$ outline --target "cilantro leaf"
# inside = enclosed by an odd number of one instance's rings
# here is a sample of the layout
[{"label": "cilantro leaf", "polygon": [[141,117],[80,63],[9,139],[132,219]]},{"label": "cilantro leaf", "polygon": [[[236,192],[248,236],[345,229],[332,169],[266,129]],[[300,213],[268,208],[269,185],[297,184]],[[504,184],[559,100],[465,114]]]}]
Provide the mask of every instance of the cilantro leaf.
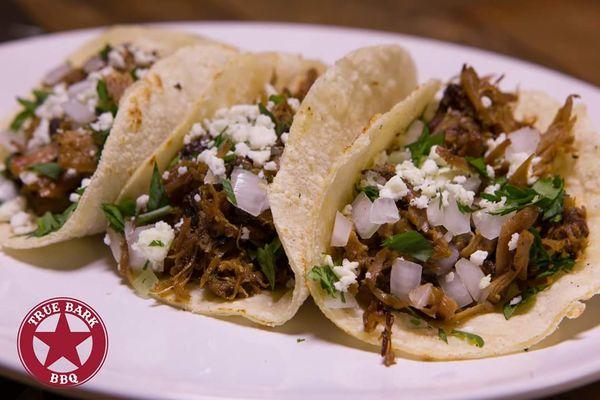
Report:
[{"label": "cilantro leaf", "polygon": [[431,148],[435,145],[442,145],[445,140],[445,135],[442,133],[431,135],[428,128],[425,123],[421,136],[414,142],[406,146],[409,150],[414,164],[418,166],[422,164],[423,159],[429,154]]},{"label": "cilantro leaf", "polygon": [[237,206],[237,202],[233,188],[230,180],[228,179],[223,179],[222,182],[223,189],[225,192],[227,197],[231,204]]},{"label": "cilantro leaf", "polygon": [[339,279],[335,274],[330,266],[326,265],[322,266],[314,266],[309,273],[308,276],[311,280],[319,282],[322,289],[326,291],[329,295],[333,297],[337,297],[338,291],[334,285]]},{"label": "cilantro leaf", "polygon": [[282,103],[285,99],[285,96],[283,95],[277,95],[273,94],[268,97],[268,100],[273,102],[274,104],[278,104]]},{"label": "cilantro leaf", "polygon": [[443,341],[446,343],[448,343],[448,340],[447,335],[444,329],[440,328],[438,328],[438,337]]},{"label": "cilantro leaf", "polygon": [[281,247],[281,244],[277,236],[271,243],[267,244],[262,248],[258,248],[256,256],[259,263],[262,271],[269,281],[272,291],[275,287],[275,278],[276,260],[279,254],[279,251]]},{"label": "cilantro leaf", "polygon": [[112,50],[112,46],[110,44],[106,44],[102,50],[99,53],[100,58],[104,61],[108,61],[108,55],[111,50]]},{"label": "cilantro leaf", "polygon": [[151,247],[164,247],[165,245],[161,240],[157,240],[155,239],[150,242],[148,246]]},{"label": "cilantro leaf", "polygon": [[515,296],[510,300],[504,304],[503,309],[503,314],[506,320],[510,319],[516,311],[526,305],[531,303],[537,294],[538,293],[546,289],[549,285],[538,285],[540,286],[529,287],[519,295],[522,299],[517,303],[512,305],[510,304],[513,299],[519,296]]},{"label": "cilantro leaf", "polygon": [[[260,113],[269,117],[275,125],[275,130],[278,137],[283,133],[289,131],[291,124],[291,120],[278,120],[272,112],[268,110],[264,104],[258,102],[258,106]],[[278,103],[273,102],[277,105]]]},{"label": "cilantro leaf", "polygon": [[64,171],[56,162],[51,162],[47,163],[40,163],[29,165],[28,169],[36,172],[41,175],[45,176],[51,179],[56,181],[60,178]]},{"label": "cilantro leaf", "polygon": [[153,211],[168,205],[169,204],[169,200],[167,196],[163,184],[162,186],[161,175],[159,172],[157,164],[155,162],[149,189],[149,198],[147,206],[147,212]]},{"label": "cilantro leaf", "polygon": [[392,249],[409,255],[420,261],[427,262],[433,251],[433,245],[422,235],[415,231],[410,231],[391,236],[383,242],[383,246],[387,247]]},{"label": "cilantro leaf", "polygon": [[372,201],[373,201],[379,197],[379,190],[377,187],[368,185],[363,187],[357,185],[355,189],[359,192],[364,192],[367,197]]},{"label": "cilantro leaf", "polygon": [[110,227],[116,231],[122,233],[124,232],[125,217],[129,217],[135,215],[136,209],[134,201],[129,199],[125,199],[119,203],[112,204],[110,203],[102,203],[102,209],[108,222]]},{"label": "cilantro leaf", "polygon": [[46,99],[49,95],[49,93],[44,91],[38,90],[34,90],[33,93],[34,97],[33,101],[21,98],[17,98],[17,101],[22,105],[24,109],[16,115],[10,125],[10,129],[13,131],[17,131],[20,129],[27,119],[34,117],[35,111]]},{"label": "cilantro leaf", "polygon": [[470,165],[474,167],[479,174],[487,178],[488,176],[486,165],[483,157],[465,157],[465,158]]},{"label": "cilantro leaf", "polygon": [[167,205],[160,208],[141,214],[136,217],[136,225],[145,225],[155,221],[171,214],[176,210],[170,205]]},{"label": "cilantro leaf", "polygon": [[61,213],[57,214],[53,214],[47,211],[43,216],[38,218],[36,222],[37,224],[37,229],[28,235],[35,237],[41,237],[60,229],[72,214],[77,207],[77,203],[73,203],[66,209]]},{"label": "cilantro leaf", "polygon": [[458,201],[457,202],[457,206],[460,212],[464,214],[470,213],[478,210],[478,208],[472,207],[469,206]]},{"label": "cilantro leaf", "polygon": [[485,343],[482,337],[476,334],[458,330],[455,329],[451,330],[449,334],[452,336],[465,340],[470,344],[480,348],[483,347]]},{"label": "cilantro leaf", "polygon": [[100,114],[106,112],[111,112],[115,116],[117,112],[117,106],[112,98],[108,92],[106,84],[104,80],[99,80],[96,85],[96,89],[98,96],[98,102],[96,108],[96,112]]}]

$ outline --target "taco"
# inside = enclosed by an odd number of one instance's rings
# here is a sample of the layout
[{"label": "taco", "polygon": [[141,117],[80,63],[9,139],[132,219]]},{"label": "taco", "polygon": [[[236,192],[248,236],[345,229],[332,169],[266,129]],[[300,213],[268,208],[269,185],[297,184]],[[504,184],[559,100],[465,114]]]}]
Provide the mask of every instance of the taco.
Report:
[{"label": "taco", "polygon": [[[99,206],[104,202],[114,200],[133,171],[193,109],[198,95],[235,51],[197,36],[178,32],[137,27],[114,27],[85,44],[63,64],[49,72],[29,98],[18,98],[21,109],[11,120],[1,135],[4,155],[0,180],[0,220],[3,230],[3,246],[17,249],[34,248],[103,231],[105,226]],[[185,46],[201,46],[194,50]]]},{"label": "taco", "polygon": [[[296,171],[315,169],[331,172],[308,190],[324,193],[315,210],[287,208],[284,212],[307,213],[307,220],[318,222],[313,231],[305,231],[304,265],[311,294],[325,315],[347,333],[368,343],[380,345],[386,366],[394,363],[394,352],[423,359],[443,360],[487,357],[525,350],[553,332],[564,317],[576,318],[584,311],[584,301],[600,291],[599,251],[588,243],[600,230],[600,182],[592,167],[599,157],[599,138],[590,125],[584,106],[574,105],[575,96],[569,96],[562,106],[541,92],[503,92],[491,77],[479,77],[473,68],[464,65],[458,79],[445,85],[440,100],[435,99],[441,84],[437,80],[426,83],[382,115],[376,115],[366,128],[354,125],[355,132],[362,132],[355,142],[346,132],[327,130],[331,139],[346,147],[340,159],[332,162],[320,155],[321,125],[339,124],[344,115],[321,113],[318,124],[308,120],[303,140],[289,143],[280,174],[303,179]],[[380,100],[367,91],[352,100],[358,104]],[[301,153],[309,161],[303,165],[285,160]],[[319,94],[315,87],[304,102]],[[296,194],[306,195],[299,187]]]},{"label": "taco", "polygon": [[110,228],[105,239],[118,263],[118,270],[140,295],[153,297],[163,302],[197,313],[216,315],[240,315],[258,323],[272,326],[281,324],[291,318],[308,295],[301,271],[289,265],[284,249],[285,243],[280,242],[270,210],[268,186],[276,174],[295,114],[305,94],[324,69],[323,63],[307,60],[292,54],[262,53],[237,55],[215,78],[201,98],[197,113],[177,129],[136,171],[115,203],[102,205]]}]

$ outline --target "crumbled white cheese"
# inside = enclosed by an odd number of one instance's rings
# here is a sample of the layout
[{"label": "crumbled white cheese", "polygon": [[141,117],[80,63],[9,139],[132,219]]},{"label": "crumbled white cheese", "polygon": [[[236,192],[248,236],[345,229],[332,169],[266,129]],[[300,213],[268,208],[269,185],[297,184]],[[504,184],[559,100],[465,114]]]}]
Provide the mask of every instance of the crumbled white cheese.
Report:
[{"label": "crumbled white cheese", "polygon": [[300,106],[300,102],[299,99],[290,97],[287,100],[288,105],[291,107],[294,112],[297,112]]},{"label": "crumbled white cheese", "polygon": [[149,201],[149,195],[145,194],[144,194],[137,197],[136,202],[136,211],[138,212],[142,210],[145,210]]},{"label": "crumbled white cheese", "polygon": [[445,279],[445,281],[449,283],[453,281],[455,277],[455,276],[454,272],[451,272],[447,274],[444,279]]},{"label": "crumbled white cheese", "polygon": [[452,182],[459,184],[464,184],[467,180],[466,176],[460,175],[456,175],[452,180]]},{"label": "crumbled white cheese", "polygon": [[244,240],[248,240],[250,237],[250,231],[247,227],[243,227],[241,228],[240,239]]},{"label": "crumbled white cheese", "polygon": [[180,229],[184,222],[183,216],[174,226],[175,229]]},{"label": "crumbled white cheese", "polygon": [[149,261],[151,268],[155,271],[162,271],[165,257],[167,256],[169,249],[174,238],[174,229],[168,224],[162,221],[160,221],[155,223],[153,227],[144,230],[140,232],[137,241],[131,245],[132,250],[140,253],[141,257]]},{"label": "crumbled white cheese", "polygon": [[223,177],[226,171],[225,166],[224,160],[218,157],[217,156],[217,149],[213,147],[214,148],[204,150],[199,154],[197,158],[197,162],[202,162],[206,164],[209,168],[212,173],[215,177]]},{"label": "crumbled white cheese", "polygon": [[490,165],[486,165],[486,172],[489,178],[491,179],[495,178],[495,172],[494,168]]},{"label": "crumbled white cheese", "polygon": [[478,251],[473,252],[470,257],[469,260],[474,264],[477,266],[481,266],[487,257],[489,252],[481,250],[476,250]]},{"label": "crumbled white cheese", "polygon": [[108,64],[113,67],[123,69],[126,65],[124,55],[122,52],[125,49],[121,47],[116,47],[112,49],[111,49],[108,54]]},{"label": "crumbled white cheese", "polygon": [[21,235],[29,233],[36,229],[36,225],[33,221],[32,216],[26,212],[22,211],[19,211],[10,218],[10,222],[12,229],[13,233],[17,235]]},{"label": "crumbled white cheese", "polygon": [[491,283],[491,274],[489,274],[480,279],[479,285],[479,289],[483,290],[488,287]]},{"label": "crumbled white cheese", "polygon": [[26,185],[30,185],[34,184],[38,181],[39,177],[38,177],[37,173],[30,171],[24,171],[19,174],[19,179]]},{"label": "crumbled white cheese", "polygon": [[43,119],[49,120],[62,117],[64,114],[63,104],[69,100],[65,83],[60,83],[52,88],[51,92],[42,104],[36,108],[35,115]]},{"label": "crumbled white cheese", "polygon": [[421,168],[424,173],[428,175],[432,175],[438,173],[439,169],[435,161],[430,159],[426,159],[428,160],[425,160]]},{"label": "crumbled white cheese", "polygon": [[148,68],[138,68],[134,70],[134,73],[137,79],[142,79],[148,74],[149,70]]},{"label": "crumbled white cheese", "polygon": [[185,136],[184,139],[184,144],[187,145],[194,141],[196,139],[202,137],[206,135],[206,132],[203,127],[201,123],[195,123],[190,130]]},{"label": "crumbled white cheese", "polygon": [[410,200],[410,205],[420,209],[425,209],[427,208],[429,203],[429,199],[427,196],[421,195],[420,197],[414,198]]},{"label": "crumbled white cheese", "polygon": [[33,132],[32,137],[27,144],[27,149],[33,149],[49,144],[51,140],[50,138],[49,121],[48,119],[42,118],[39,123],[39,124]]},{"label": "crumbled white cheese", "polygon": [[339,280],[336,282],[334,284],[335,289],[341,292],[347,292],[349,287],[356,282],[357,274],[359,263],[355,261],[354,262],[344,259],[341,266],[334,266],[333,271]]},{"label": "crumbled white cheese", "polygon": [[148,66],[156,61],[157,57],[155,53],[150,51],[146,51],[142,49],[132,46],[130,46],[130,50],[134,57],[134,61],[136,65],[143,66]]},{"label": "crumbled white cheese", "polygon": [[187,173],[188,172],[188,168],[185,166],[179,166],[177,170],[179,176],[181,176]]},{"label": "crumbled white cheese", "polygon": [[323,254],[322,257],[322,263],[323,265],[333,267],[334,265],[331,255],[325,254]]},{"label": "crumbled white cheese", "polygon": [[70,178],[75,177],[77,175],[77,171],[73,168],[68,168],[65,173],[65,177]]},{"label": "crumbled white cheese", "polygon": [[89,178],[83,178],[80,184],[80,189],[85,188],[90,185],[91,179]]},{"label": "crumbled white cheese", "polygon": [[103,242],[106,246],[110,246],[111,244],[111,242],[110,235],[107,233],[104,235]]},{"label": "crumbled white cheese", "polygon": [[4,201],[0,206],[0,222],[6,222],[10,221],[11,217],[21,211],[25,210],[26,205],[26,201],[24,197],[20,196]]},{"label": "crumbled white cheese", "polygon": [[342,213],[345,217],[350,218],[352,217],[352,204],[348,204],[342,209]]},{"label": "crumbled white cheese", "polygon": [[280,137],[281,141],[285,144],[286,144],[289,137],[289,133],[287,132],[283,133],[282,133]]},{"label": "crumbled white cheese", "polygon": [[277,163],[273,161],[270,161],[266,163],[265,164],[263,168],[265,169],[263,170],[270,171],[276,171],[277,169]]},{"label": "crumbled white cheese", "polygon": [[77,193],[71,193],[69,196],[69,200],[74,203],[78,203],[81,197],[82,196]]},{"label": "crumbled white cheese", "polygon": [[372,274],[370,272],[366,272],[365,274],[365,278],[367,279],[371,279],[372,278]]},{"label": "crumbled white cheese", "polygon": [[168,180],[170,175],[170,172],[167,170],[163,172],[162,177],[163,180]]},{"label": "crumbled white cheese", "polygon": [[513,233],[508,243],[508,247],[509,251],[512,251],[516,249],[519,238],[519,233]]},{"label": "crumbled white cheese", "polygon": [[395,175],[387,182],[379,192],[379,196],[383,198],[390,198],[394,200],[398,200],[406,196],[409,192],[408,188],[404,181],[403,181],[399,175]]},{"label": "crumbled white cheese", "polygon": [[14,182],[4,177],[4,175],[0,174],[0,203],[2,203],[12,199],[18,196],[18,191],[16,186]]},{"label": "crumbled white cheese", "polygon": [[105,112],[100,115],[96,121],[90,124],[90,126],[93,130],[98,131],[106,131],[111,129],[114,121],[114,118],[111,112]]},{"label": "crumbled white cheese", "polygon": [[515,297],[509,302],[510,307],[511,306],[514,306],[518,304],[522,301],[522,296],[520,295]]}]

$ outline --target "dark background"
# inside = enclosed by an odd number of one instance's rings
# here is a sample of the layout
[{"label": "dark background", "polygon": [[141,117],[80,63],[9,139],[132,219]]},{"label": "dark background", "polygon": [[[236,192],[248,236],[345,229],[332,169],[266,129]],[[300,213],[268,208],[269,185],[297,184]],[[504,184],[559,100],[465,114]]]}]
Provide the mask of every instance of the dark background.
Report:
[{"label": "dark background", "polygon": [[[301,22],[365,28],[405,33],[459,43],[494,51],[541,64],[600,86],[600,0],[384,0],[370,1],[348,0],[307,0],[297,1],[275,0],[172,0],[168,1],[148,0],[0,0],[0,42],[44,33],[122,23],[194,20],[223,20]],[[3,398],[34,399],[61,399],[62,397],[14,382],[0,377],[0,392]],[[600,399],[600,383],[596,383],[552,398],[561,400]]]}]

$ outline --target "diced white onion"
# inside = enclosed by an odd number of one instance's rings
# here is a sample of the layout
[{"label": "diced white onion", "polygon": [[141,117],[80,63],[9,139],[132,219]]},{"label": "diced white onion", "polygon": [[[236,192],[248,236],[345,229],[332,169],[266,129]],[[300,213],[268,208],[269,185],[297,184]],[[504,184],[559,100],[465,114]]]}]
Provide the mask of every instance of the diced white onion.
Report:
[{"label": "diced white onion", "polygon": [[331,239],[331,246],[336,247],[343,247],[347,244],[352,228],[352,222],[341,213],[337,211],[334,226]]},{"label": "diced white onion", "polygon": [[507,148],[505,152],[505,158],[509,159],[511,155],[518,153],[525,153],[529,155],[535,152],[540,140],[540,133],[538,129],[527,127],[523,127],[507,135],[509,140],[510,138],[511,144]]},{"label": "diced white onion", "polygon": [[430,203],[427,210],[427,215],[429,223],[433,226],[443,225],[446,229],[454,235],[458,235],[471,232],[470,221],[470,213],[462,213],[458,208],[455,197],[452,195],[448,195],[448,206],[446,207],[442,206],[440,210],[440,203],[441,199],[439,197]]},{"label": "diced white onion", "polygon": [[72,67],[68,63],[64,63],[53,69],[47,73],[43,80],[44,85],[51,86],[55,85],[61,81],[72,71]]},{"label": "diced white onion", "polygon": [[[132,248],[132,245],[137,242],[140,233],[145,230],[149,229],[153,227],[153,225],[147,225],[135,228],[133,221],[126,221],[124,228],[125,239],[127,243],[128,247],[129,263],[129,267],[135,270],[143,268],[143,267],[146,262],[146,258],[137,251]],[[112,237],[111,242],[112,244]]]},{"label": "diced white onion", "polygon": [[370,220],[370,214],[372,203],[365,193],[361,192],[354,201],[352,205],[352,218],[357,232],[362,239],[369,239],[376,232],[380,225],[372,223]]},{"label": "diced white onion", "polygon": [[394,200],[391,198],[383,198],[379,197],[372,204],[369,216],[369,221],[375,224],[380,224],[393,223],[399,220],[399,212]]},{"label": "diced white onion", "polygon": [[74,98],[75,97],[79,94],[90,90],[95,90],[96,82],[95,82],[91,80],[83,80],[81,81],[76,83],[72,85],[68,88],[67,92],[70,98]]},{"label": "diced white onion", "polygon": [[94,121],[96,117],[94,112],[92,112],[89,108],[77,101],[73,100],[69,100],[62,106],[65,113],[78,124],[86,124]]},{"label": "diced white onion", "polygon": [[458,275],[469,292],[472,298],[478,301],[482,301],[482,291],[480,287],[481,279],[485,276],[480,267],[476,265],[469,260],[462,258],[456,263],[455,269]]},{"label": "diced white onion", "polygon": [[110,240],[110,245],[109,245],[111,252],[118,264],[121,259],[121,246],[123,238],[119,233],[110,228],[106,230]]},{"label": "diced white onion", "polygon": [[99,70],[105,66],[105,61],[99,56],[95,56],[90,59],[84,64],[83,68],[85,72],[89,74],[91,72],[93,72]]},{"label": "diced white onion", "polygon": [[232,173],[231,178],[231,182],[237,203],[237,207],[256,217],[269,208],[266,186],[266,183],[253,173],[237,167]]},{"label": "diced white onion", "polygon": [[446,275],[438,278],[438,282],[446,295],[456,301],[459,307],[463,307],[473,302],[473,300],[470,294],[460,278],[457,273],[454,271]]},{"label": "diced white onion", "polygon": [[435,261],[440,268],[436,272],[437,275],[444,275],[449,272],[455,264],[459,257],[459,253],[456,247],[451,245],[450,247],[451,251],[451,255],[449,257]]},{"label": "diced white onion", "polygon": [[479,210],[473,213],[473,221],[475,226],[477,230],[481,235],[487,239],[492,240],[498,237],[502,226],[514,213],[511,213],[503,216],[499,215],[494,215],[490,214],[485,210]]},{"label": "diced white onion", "polygon": [[344,293],[345,302],[341,300],[341,295],[339,294],[335,297],[329,296],[325,296],[324,302],[326,307],[333,309],[337,309],[352,308],[358,307],[358,303],[353,295],[349,293]]},{"label": "diced white onion", "polygon": [[409,292],[421,284],[422,266],[419,264],[405,260],[401,258],[397,258],[394,262],[391,268],[390,281],[390,292],[402,300],[407,301],[409,300]]},{"label": "diced white onion", "polygon": [[409,298],[412,305],[418,309],[426,307],[429,301],[432,290],[433,285],[431,283],[427,283],[416,287],[409,292]]}]

